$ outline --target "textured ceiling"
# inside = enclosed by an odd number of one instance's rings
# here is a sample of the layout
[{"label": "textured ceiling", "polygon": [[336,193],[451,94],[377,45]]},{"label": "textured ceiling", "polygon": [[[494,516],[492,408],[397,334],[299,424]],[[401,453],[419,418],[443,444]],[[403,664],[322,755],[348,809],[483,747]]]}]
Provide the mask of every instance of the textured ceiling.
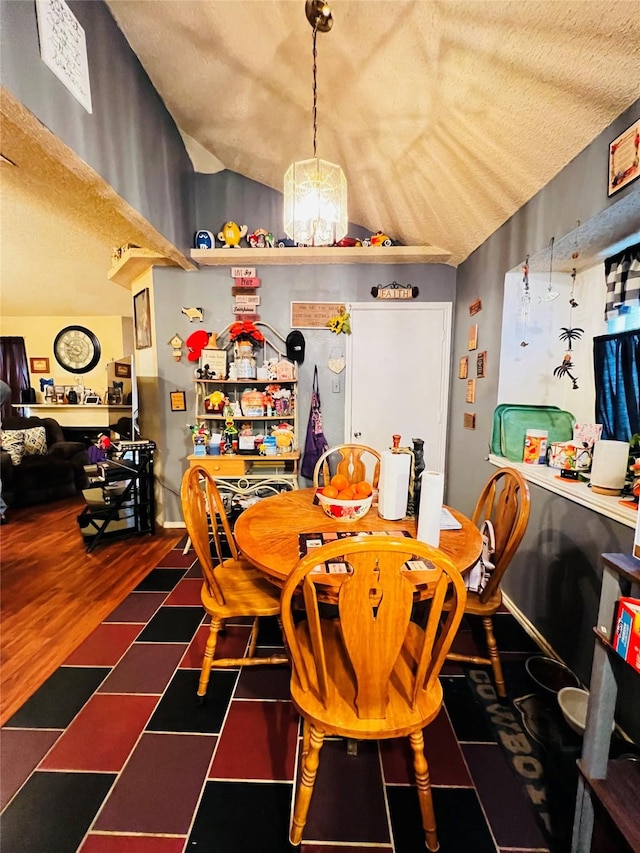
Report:
[{"label": "textured ceiling", "polygon": [[[453,265],[462,261],[640,95],[640,27],[637,2],[454,0],[368,0],[333,0],[334,29],[318,36],[318,155],[342,164],[348,178],[350,220],[373,230],[382,229],[404,244],[433,244],[451,252]],[[289,162],[312,155],[312,32],[304,14],[304,0],[107,0],[109,7],[179,127],[197,171],[232,170],[279,190]],[[65,183],[43,174],[24,183],[25,163],[39,163],[43,158],[24,157],[19,170],[0,164],[1,311],[7,315],[52,314],[73,316],[99,314],[131,316],[130,293],[107,282],[111,248],[131,240],[131,224],[95,214],[95,198],[87,205],[64,196]],[[12,134],[3,115],[2,146],[17,163],[25,149],[20,133]],[[617,223],[608,243],[620,237]]]},{"label": "textured ceiling", "polygon": [[[640,90],[640,29],[637,2],[482,0],[333,0],[334,29],[318,36],[318,156],[341,164],[348,180],[350,220],[373,230],[382,229],[406,245],[431,244],[452,252],[451,264],[460,263],[639,96]],[[312,156],[312,30],[305,17],[303,0],[107,0],[110,9],[184,136],[197,169],[209,172],[225,167],[280,191],[288,163]]]}]

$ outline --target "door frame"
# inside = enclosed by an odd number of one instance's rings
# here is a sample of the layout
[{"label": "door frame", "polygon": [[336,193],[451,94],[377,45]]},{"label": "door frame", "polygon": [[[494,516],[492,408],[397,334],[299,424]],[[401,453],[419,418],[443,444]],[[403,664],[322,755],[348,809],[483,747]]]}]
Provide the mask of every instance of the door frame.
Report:
[{"label": "door frame", "polygon": [[[448,424],[449,403],[451,390],[450,385],[451,379],[453,303],[448,301],[414,302],[389,305],[382,302],[368,303],[352,302],[344,307],[351,313],[356,309],[360,311],[384,311],[390,308],[411,312],[433,310],[443,311],[442,348],[443,379],[439,409],[443,440],[438,461],[438,470],[444,473],[447,456]],[[344,440],[347,444],[352,442],[352,371],[351,373],[353,343],[352,335],[348,335],[345,350],[347,365],[345,373]]]}]

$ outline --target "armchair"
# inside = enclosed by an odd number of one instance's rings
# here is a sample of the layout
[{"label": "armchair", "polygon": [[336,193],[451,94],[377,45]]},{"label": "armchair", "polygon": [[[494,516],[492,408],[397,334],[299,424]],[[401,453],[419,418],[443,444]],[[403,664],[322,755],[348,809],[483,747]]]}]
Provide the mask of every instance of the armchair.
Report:
[{"label": "armchair", "polygon": [[[84,467],[90,462],[85,443],[65,440],[63,431],[58,422],[51,418],[11,416],[2,422],[3,446],[0,456],[3,496],[9,506],[25,506],[75,495],[89,484]],[[45,431],[46,446],[30,447],[27,434],[26,451],[24,439],[26,431],[42,426]],[[11,444],[11,454],[6,448]]]}]

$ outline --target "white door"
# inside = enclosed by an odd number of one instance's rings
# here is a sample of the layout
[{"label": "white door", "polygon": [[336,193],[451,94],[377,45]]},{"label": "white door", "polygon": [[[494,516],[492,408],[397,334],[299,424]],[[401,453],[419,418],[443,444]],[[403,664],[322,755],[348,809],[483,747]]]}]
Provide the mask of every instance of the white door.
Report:
[{"label": "white door", "polygon": [[452,303],[419,303],[391,305],[387,303],[356,303],[350,305],[352,334],[346,340],[347,365],[345,379],[345,442],[363,443],[381,451],[392,447],[392,434],[401,434],[400,446],[412,447],[412,438],[423,438],[426,469],[444,472],[449,384]]}]

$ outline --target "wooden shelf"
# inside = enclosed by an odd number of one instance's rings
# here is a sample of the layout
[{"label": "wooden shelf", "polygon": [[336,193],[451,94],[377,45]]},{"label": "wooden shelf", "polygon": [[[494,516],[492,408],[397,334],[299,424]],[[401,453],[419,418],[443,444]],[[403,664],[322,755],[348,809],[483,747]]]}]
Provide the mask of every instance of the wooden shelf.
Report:
[{"label": "wooden shelf", "polygon": [[222,385],[227,385],[232,386],[253,384],[254,385],[267,385],[272,384],[285,385],[296,384],[298,380],[296,379],[283,380],[269,379],[265,380],[259,379],[241,379],[237,380],[221,379],[194,379],[193,381],[197,383],[212,383]]},{"label": "wooden shelf", "polygon": [[586,771],[582,760],[578,760],[578,767],[586,783],[590,787],[614,822],[629,845],[631,850],[640,850],[640,823],[637,819],[637,796],[640,789],[640,762],[621,759],[614,759],[607,763],[606,779],[597,779],[590,777]]},{"label": "wooden shelf", "polygon": [[406,264],[447,263],[452,255],[445,250],[434,246],[350,247],[326,247],[300,247],[264,249],[241,248],[217,249],[191,249],[191,258],[200,265],[227,266],[300,265],[307,264]]},{"label": "wooden shelf", "polygon": [[141,248],[128,249],[107,274],[108,279],[124,287],[129,288],[134,280],[153,266],[179,266],[176,262],[153,251]]}]

